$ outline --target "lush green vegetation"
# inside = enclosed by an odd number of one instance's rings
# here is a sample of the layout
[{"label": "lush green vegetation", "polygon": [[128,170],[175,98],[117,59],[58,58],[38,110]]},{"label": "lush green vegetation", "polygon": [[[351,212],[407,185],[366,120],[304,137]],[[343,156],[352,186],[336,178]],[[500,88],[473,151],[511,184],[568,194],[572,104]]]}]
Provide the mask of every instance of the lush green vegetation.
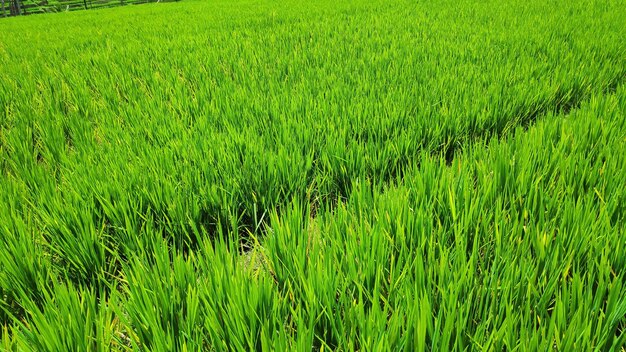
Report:
[{"label": "lush green vegetation", "polygon": [[0,41],[0,266],[0,349],[41,351],[86,350],[444,350],[617,351],[626,349],[626,44],[626,3],[621,0],[411,2],[261,2],[190,2],[2,20],[0,29],[5,34]]}]

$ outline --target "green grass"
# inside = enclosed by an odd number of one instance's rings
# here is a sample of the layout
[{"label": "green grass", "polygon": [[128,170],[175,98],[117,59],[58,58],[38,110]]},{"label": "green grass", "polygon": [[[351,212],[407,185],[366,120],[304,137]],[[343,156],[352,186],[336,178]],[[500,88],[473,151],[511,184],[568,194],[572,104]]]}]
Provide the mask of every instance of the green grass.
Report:
[{"label": "green grass", "polygon": [[623,351],[626,347],[626,193],[626,48],[625,1],[449,2],[274,2],[265,1],[189,2],[1,20],[0,31],[13,34],[0,40],[0,264],[0,351],[112,350],[348,350]]}]

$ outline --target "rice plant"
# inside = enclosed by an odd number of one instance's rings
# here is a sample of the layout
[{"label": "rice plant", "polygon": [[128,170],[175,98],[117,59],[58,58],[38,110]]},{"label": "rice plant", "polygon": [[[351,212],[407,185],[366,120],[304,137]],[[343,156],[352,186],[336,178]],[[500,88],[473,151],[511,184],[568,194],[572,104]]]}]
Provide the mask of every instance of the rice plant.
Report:
[{"label": "rice plant", "polygon": [[626,5],[620,0],[532,1],[402,1],[296,2],[209,0],[2,19],[0,27],[0,147],[0,349],[10,351],[366,350],[457,351],[624,351],[626,347],[626,194],[626,43]]}]

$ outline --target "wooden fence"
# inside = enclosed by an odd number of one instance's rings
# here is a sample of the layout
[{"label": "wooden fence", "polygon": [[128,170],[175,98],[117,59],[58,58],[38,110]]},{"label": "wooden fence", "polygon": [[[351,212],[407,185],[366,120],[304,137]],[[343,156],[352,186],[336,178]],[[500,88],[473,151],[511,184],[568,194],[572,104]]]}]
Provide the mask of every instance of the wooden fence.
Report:
[{"label": "wooden fence", "polygon": [[156,2],[163,2],[180,1],[178,0],[0,0],[0,17],[36,14],[43,13],[71,11],[103,8],[128,5],[133,4],[140,4]]}]

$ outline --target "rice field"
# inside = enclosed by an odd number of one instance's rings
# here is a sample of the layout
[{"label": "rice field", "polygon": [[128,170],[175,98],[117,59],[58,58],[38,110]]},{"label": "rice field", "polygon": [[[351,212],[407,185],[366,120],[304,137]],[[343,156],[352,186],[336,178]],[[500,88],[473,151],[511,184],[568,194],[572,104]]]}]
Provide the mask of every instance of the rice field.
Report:
[{"label": "rice field", "polygon": [[0,20],[0,351],[626,351],[626,29],[626,0],[518,1],[352,1],[194,0]]}]

